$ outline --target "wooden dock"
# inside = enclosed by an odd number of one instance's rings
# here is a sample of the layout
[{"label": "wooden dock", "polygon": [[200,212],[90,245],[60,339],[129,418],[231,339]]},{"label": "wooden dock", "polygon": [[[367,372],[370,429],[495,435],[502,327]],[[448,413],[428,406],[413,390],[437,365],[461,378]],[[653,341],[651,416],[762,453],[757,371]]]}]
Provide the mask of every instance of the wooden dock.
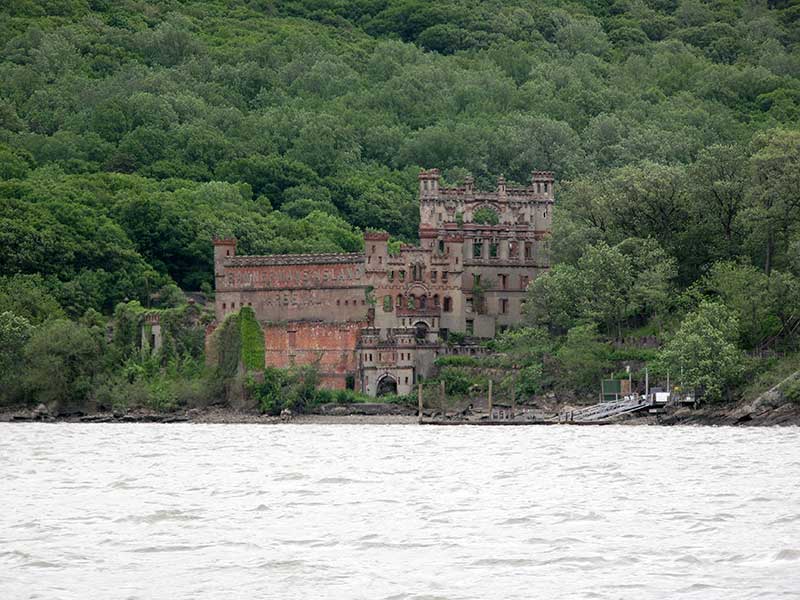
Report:
[{"label": "wooden dock", "polygon": [[430,425],[443,426],[452,425],[491,426],[556,425],[612,425],[620,417],[642,411],[652,412],[655,406],[650,400],[636,396],[632,396],[610,402],[604,402],[550,415],[535,414],[531,411],[518,411],[516,401],[512,393],[511,406],[494,406],[492,395],[492,383],[490,379],[488,390],[488,413],[466,411],[448,415],[445,407],[444,382],[441,382],[440,393],[441,411],[425,416],[423,401],[422,385],[418,385],[418,421],[420,425]]}]

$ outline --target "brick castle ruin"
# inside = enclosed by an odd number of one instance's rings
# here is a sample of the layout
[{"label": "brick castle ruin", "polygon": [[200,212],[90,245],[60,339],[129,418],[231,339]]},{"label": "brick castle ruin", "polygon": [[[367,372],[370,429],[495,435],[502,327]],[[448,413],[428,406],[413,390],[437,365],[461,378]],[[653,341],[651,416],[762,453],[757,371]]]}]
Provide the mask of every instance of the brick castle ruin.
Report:
[{"label": "brick castle ruin", "polygon": [[[552,172],[533,172],[529,187],[508,187],[502,175],[494,192],[477,191],[470,176],[461,187],[440,187],[438,169],[422,170],[419,176],[420,225],[418,246],[402,245],[398,255],[389,254],[387,232],[366,232],[364,253],[302,254],[259,256],[236,255],[236,239],[214,239],[215,307],[217,323],[244,306],[252,308],[265,333],[265,366],[285,368],[294,365],[317,364],[324,385],[333,388],[350,387],[371,395],[411,392],[415,384],[431,374],[436,356],[476,351],[475,338],[489,338],[502,329],[519,322],[527,284],[549,267],[546,246],[551,227],[554,201]],[[446,343],[451,334],[457,332],[459,344]]]}]

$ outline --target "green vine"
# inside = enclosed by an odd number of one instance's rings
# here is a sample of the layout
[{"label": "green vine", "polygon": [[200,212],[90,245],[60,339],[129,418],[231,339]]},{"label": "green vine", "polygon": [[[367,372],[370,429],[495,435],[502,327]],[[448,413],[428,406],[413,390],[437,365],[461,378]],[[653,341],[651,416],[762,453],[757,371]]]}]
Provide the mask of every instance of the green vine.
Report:
[{"label": "green vine", "polygon": [[255,317],[254,311],[249,307],[243,307],[239,313],[239,325],[241,344],[241,359],[245,368],[249,370],[263,370],[265,363],[265,341],[263,332],[258,322]]},{"label": "green vine", "polygon": [[365,297],[367,304],[374,307],[377,302],[374,293],[374,286],[366,286],[364,293],[365,293]]},{"label": "green vine", "polygon": [[264,369],[265,361],[265,343],[263,331],[255,316],[254,311],[249,307],[243,307],[239,312],[228,315],[212,334],[207,354],[208,362],[218,367],[223,377],[230,378],[235,376],[241,368],[250,371],[259,371]]}]

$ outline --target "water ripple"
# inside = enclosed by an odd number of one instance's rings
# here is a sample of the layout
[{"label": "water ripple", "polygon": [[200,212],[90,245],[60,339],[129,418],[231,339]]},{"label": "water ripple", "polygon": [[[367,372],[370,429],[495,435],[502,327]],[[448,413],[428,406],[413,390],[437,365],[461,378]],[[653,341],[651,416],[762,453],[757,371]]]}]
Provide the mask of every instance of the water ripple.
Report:
[{"label": "water ripple", "polygon": [[1,600],[106,598],[208,600],[229,597],[299,600],[309,598],[409,600],[661,599],[796,598],[800,583],[800,429],[597,427],[514,428],[374,426],[142,425],[0,424],[0,596]]}]

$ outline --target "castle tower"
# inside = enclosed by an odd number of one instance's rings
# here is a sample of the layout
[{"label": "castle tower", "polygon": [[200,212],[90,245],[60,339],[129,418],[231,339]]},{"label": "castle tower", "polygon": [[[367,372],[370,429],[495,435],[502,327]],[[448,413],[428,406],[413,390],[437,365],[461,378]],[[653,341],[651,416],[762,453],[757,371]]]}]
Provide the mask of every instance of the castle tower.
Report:
[{"label": "castle tower", "polygon": [[547,200],[553,200],[554,198],[553,186],[554,180],[553,172],[543,171],[533,171],[531,174],[531,181],[532,191],[536,194]]},{"label": "castle tower", "polygon": [[236,255],[237,239],[233,238],[214,238],[212,241],[214,248],[214,270],[216,287],[219,288],[221,283],[220,279],[224,279],[224,261],[227,259]]},{"label": "castle tower", "polygon": [[440,173],[438,169],[434,168],[429,170],[421,170],[419,176],[419,182],[420,198],[427,197],[437,197],[439,190],[439,183]]}]

